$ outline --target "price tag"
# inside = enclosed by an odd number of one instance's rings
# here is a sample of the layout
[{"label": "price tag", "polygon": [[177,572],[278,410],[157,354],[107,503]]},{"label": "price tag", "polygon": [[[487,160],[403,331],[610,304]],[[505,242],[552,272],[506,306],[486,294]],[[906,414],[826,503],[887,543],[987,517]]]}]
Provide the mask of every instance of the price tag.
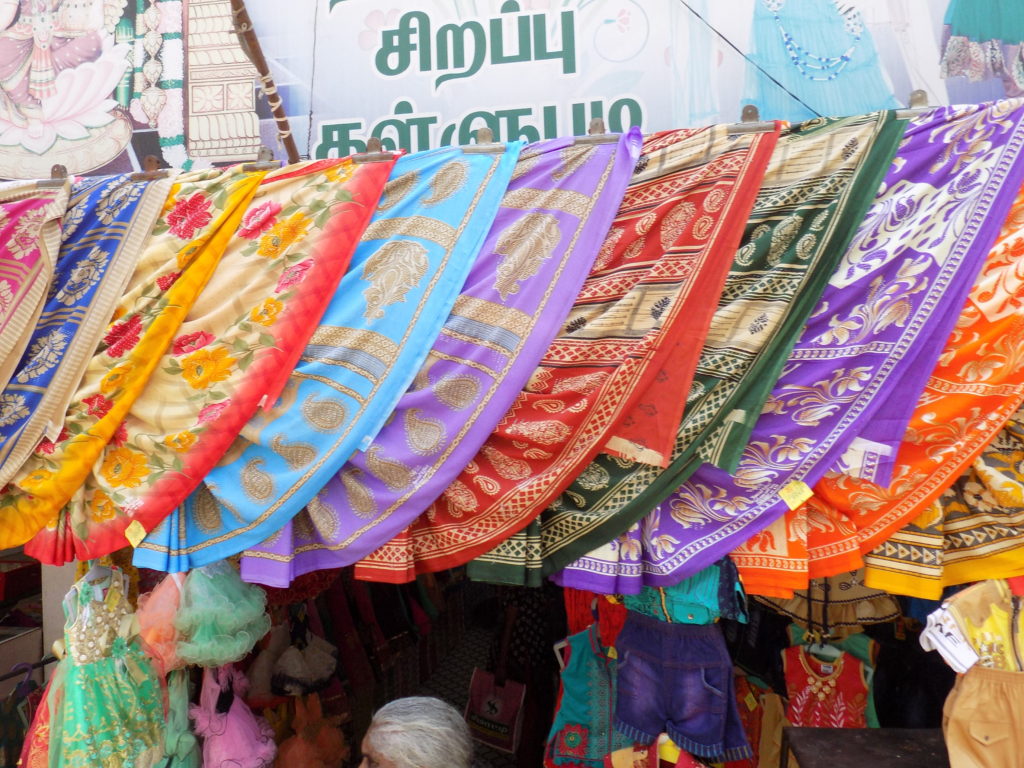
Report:
[{"label": "price tag", "polygon": [[746,696],[744,701],[749,710],[752,712],[757,708],[758,703],[752,692],[747,692]]},{"label": "price tag", "polygon": [[612,659],[617,659],[618,657],[617,651],[615,646],[608,647],[607,656]]},{"label": "price tag", "polygon": [[781,488],[778,495],[785,501],[790,510],[795,510],[805,502],[813,497],[813,491],[807,484],[802,481],[791,481]]},{"label": "price tag", "polygon": [[133,520],[126,528],[124,534],[126,538],[133,548],[136,548],[146,536],[146,530],[137,520]]}]

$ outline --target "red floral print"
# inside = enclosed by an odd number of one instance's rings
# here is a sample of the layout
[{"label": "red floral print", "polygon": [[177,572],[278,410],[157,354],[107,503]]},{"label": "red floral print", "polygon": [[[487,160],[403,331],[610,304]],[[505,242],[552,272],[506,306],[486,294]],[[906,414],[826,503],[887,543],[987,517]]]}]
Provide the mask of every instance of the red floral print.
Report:
[{"label": "red floral print", "polygon": [[166,291],[173,285],[180,276],[181,272],[173,272],[156,279],[156,283],[161,291]]},{"label": "red floral print", "polygon": [[88,407],[87,413],[98,418],[102,418],[109,412],[113,405],[113,402],[100,394],[96,394],[83,399],[83,403]]},{"label": "red floral print", "polygon": [[198,415],[198,422],[201,424],[216,421],[224,410],[230,405],[231,400],[229,399],[224,401],[208,405],[201,409]]},{"label": "red floral print", "polygon": [[204,331],[198,331],[193,333],[180,336],[173,343],[172,351],[174,355],[179,355],[193,352],[207,345],[215,339],[214,335]]},{"label": "red floral print", "polygon": [[252,208],[246,212],[237,233],[241,237],[248,239],[255,239],[272,227],[275,222],[275,218],[282,208],[279,204],[273,201],[268,201]]},{"label": "red floral print", "polygon": [[124,422],[120,423],[112,436],[110,443],[116,447],[122,447],[127,440],[127,430]]},{"label": "red floral print", "polygon": [[306,260],[287,268],[283,273],[276,286],[275,292],[279,292],[292,286],[302,282],[306,273],[313,264],[313,259],[306,259]]},{"label": "red floral print", "polygon": [[137,315],[132,315],[128,320],[113,325],[104,338],[104,342],[108,345],[106,353],[109,357],[114,358],[120,357],[135,346],[139,341],[142,329],[141,318]]},{"label": "red floral print", "polygon": [[207,225],[212,219],[212,202],[201,193],[197,192],[189,197],[178,200],[166,217],[170,232],[178,238],[186,240],[191,239],[197,230]]}]

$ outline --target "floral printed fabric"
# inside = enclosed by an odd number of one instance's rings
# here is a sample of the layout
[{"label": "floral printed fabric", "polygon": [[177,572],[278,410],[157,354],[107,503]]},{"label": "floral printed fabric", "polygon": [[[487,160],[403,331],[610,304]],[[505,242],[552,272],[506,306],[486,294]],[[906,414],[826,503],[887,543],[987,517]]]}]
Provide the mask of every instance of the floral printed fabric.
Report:
[{"label": "floral printed fabric", "polygon": [[[13,182],[0,185],[0,310],[0,392],[6,386],[28,344],[54,273],[60,237],[59,218],[64,215],[68,200],[68,186],[57,189],[37,189],[34,182]],[[28,409],[17,394],[2,393],[0,397],[0,427],[7,426],[22,418]]]},{"label": "floral printed fabric", "polygon": [[[645,138],[641,157],[616,218],[563,328],[503,420],[445,494],[411,527],[404,547],[420,572],[455,567],[483,554],[523,528],[581,472],[602,447],[610,431],[660,369],[680,326],[697,337],[703,335],[712,312],[706,296],[719,292],[729,264],[720,255],[734,250],[777,134],[772,132],[729,140],[725,127],[664,132]],[[361,578],[395,578],[390,544],[356,566]],[[677,382],[684,391],[695,370],[696,353],[677,360]],[[496,571],[517,554],[513,543],[512,555],[496,554]]]},{"label": "floral printed fabric", "polygon": [[[181,323],[216,266],[263,174],[229,170],[198,171],[177,177],[148,244],[65,415],[63,436],[36,449],[0,495],[0,548],[21,545],[46,526],[57,527],[60,510],[83,484],[109,442],[123,439],[120,424],[172,342]],[[142,475],[140,463],[133,455],[107,468],[110,475],[125,480]],[[49,562],[63,562],[69,556],[58,551],[66,545],[73,552],[72,542],[52,537],[53,550],[45,553],[40,546],[33,548],[33,555]]]},{"label": "floral printed fabric", "polygon": [[[148,532],[176,508],[224,453],[263,400],[274,402],[334,292],[378,200],[394,161],[356,165],[347,159],[293,165],[265,176],[210,280],[194,302],[170,346],[122,422],[114,439],[105,447],[81,489],[63,509],[59,523],[40,532],[25,550],[47,561],[96,558],[128,545],[123,530],[135,520]],[[167,219],[170,230],[181,231],[206,224],[209,213],[194,194]],[[142,324],[128,322],[107,337],[108,348],[121,352],[136,341]]]},{"label": "floral printed fabric", "polygon": [[[571,138],[536,143],[521,155],[500,209],[457,302],[411,388],[402,397],[389,420],[366,452],[356,453],[310,504],[269,543],[248,551],[240,564],[244,579],[284,587],[296,576],[317,569],[350,565],[391,540],[447,488],[495,428],[532,373],[570,309],[615,214],[637,158],[641,138],[638,130],[605,145],[575,144]],[[393,565],[401,573],[410,562],[404,558]]]},{"label": "floral printed fabric", "polygon": [[54,276],[44,307],[24,353],[0,398],[18,404],[20,415],[0,425],[0,488],[8,482],[48,432],[40,450],[53,451],[55,442],[67,438],[59,436],[64,414],[131,274],[170,189],[171,179],[133,182],[128,175],[84,179],[73,184],[69,208],[63,219],[62,240]]},{"label": "floral printed fabric", "polygon": [[[515,142],[482,150],[448,148],[399,158],[374,217],[354,254],[351,265],[271,411],[257,414],[243,429],[238,442],[208,475],[204,484],[135,550],[136,565],[173,571],[186,570],[239,553],[277,532],[302,509],[358,448],[367,449],[419,369],[448,316],[492,222],[512,173],[522,143]],[[225,358],[213,359],[194,376],[218,378],[229,364]]]}]

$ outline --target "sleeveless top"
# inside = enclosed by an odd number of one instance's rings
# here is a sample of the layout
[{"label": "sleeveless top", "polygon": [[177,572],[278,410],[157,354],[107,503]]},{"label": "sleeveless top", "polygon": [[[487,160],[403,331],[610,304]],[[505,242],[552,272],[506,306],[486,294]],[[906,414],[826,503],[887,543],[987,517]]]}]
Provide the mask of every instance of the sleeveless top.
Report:
[{"label": "sleeveless top", "polygon": [[795,726],[812,727],[865,728],[868,696],[868,688],[863,664],[845,651],[836,659],[824,663],[808,653],[803,646],[794,646],[783,651],[785,679],[789,702],[786,708],[787,719]]}]

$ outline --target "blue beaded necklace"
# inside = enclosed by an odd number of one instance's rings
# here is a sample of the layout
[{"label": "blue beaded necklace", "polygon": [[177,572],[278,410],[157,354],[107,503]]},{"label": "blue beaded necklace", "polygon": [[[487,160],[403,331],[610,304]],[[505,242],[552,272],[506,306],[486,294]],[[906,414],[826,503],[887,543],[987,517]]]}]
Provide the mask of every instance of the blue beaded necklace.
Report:
[{"label": "blue beaded necklace", "polygon": [[805,79],[817,82],[829,82],[839,77],[848,65],[864,33],[864,24],[859,12],[851,6],[843,8],[838,5],[838,0],[832,0],[831,4],[844,20],[844,28],[852,40],[850,45],[840,56],[820,56],[809,51],[798,43],[785,27],[780,12],[785,4],[785,0],[761,0],[766,9],[771,12],[781,35],[785,49],[791,62]]}]

